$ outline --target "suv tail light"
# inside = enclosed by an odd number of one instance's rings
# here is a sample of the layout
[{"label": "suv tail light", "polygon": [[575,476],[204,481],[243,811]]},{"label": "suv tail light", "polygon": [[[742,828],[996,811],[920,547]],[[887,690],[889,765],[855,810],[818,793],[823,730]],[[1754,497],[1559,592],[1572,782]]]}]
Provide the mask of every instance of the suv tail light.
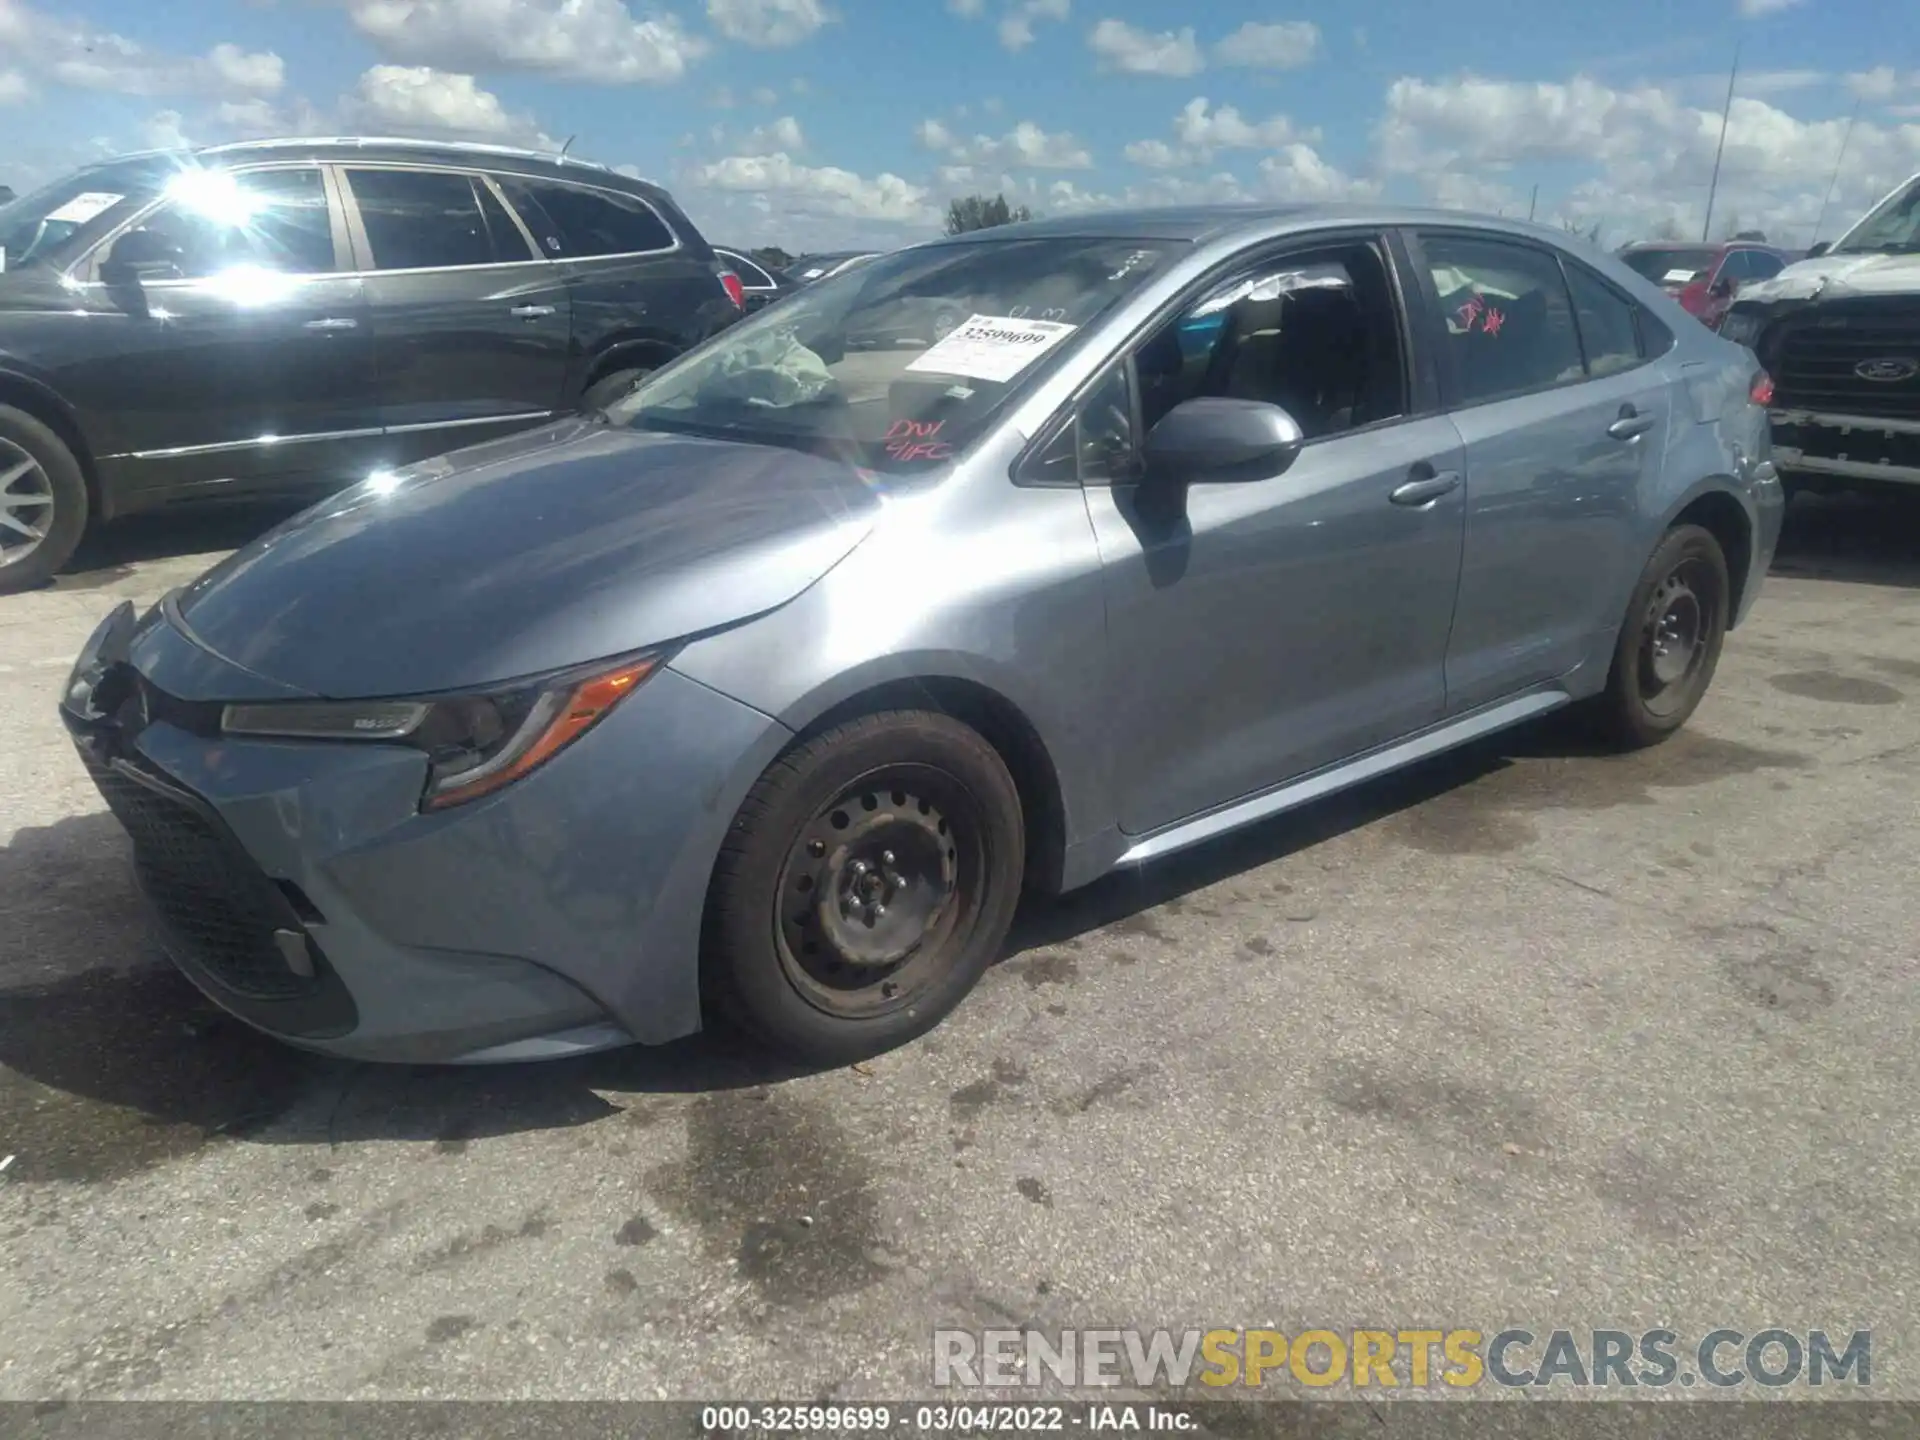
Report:
[{"label": "suv tail light", "polygon": [[1773,402],[1775,390],[1773,381],[1769,374],[1763,370],[1756,374],[1750,386],[1750,400],[1755,404],[1763,407],[1770,406]]},{"label": "suv tail light", "polygon": [[721,270],[719,274],[720,281],[730,300],[737,309],[744,309],[745,296],[743,284],[737,275],[728,270]]}]

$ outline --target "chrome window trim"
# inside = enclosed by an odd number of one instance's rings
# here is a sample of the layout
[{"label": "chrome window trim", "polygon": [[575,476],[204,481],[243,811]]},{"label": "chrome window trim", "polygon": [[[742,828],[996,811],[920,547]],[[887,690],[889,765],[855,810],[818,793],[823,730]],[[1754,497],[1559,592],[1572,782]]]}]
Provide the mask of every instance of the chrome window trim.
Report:
[{"label": "chrome window trim", "polygon": [[591,256],[570,255],[559,257],[559,261],[581,264],[676,254],[687,249],[684,239],[676,228],[647,197],[572,178],[509,174],[500,172],[508,179],[531,183],[541,183],[583,190],[637,203],[645,207],[672,239],[672,245],[652,249]]},{"label": "chrome window trim", "polygon": [[[345,212],[346,223],[353,247],[354,276],[361,278],[483,272],[533,265],[550,266],[559,262],[543,256],[523,220],[494,181],[493,173],[477,165],[391,162],[328,161],[329,166],[335,169]],[[373,264],[375,256],[348,172],[353,169],[371,169],[421,173],[455,174],[486,183],[516,226],[529,251],[526,259],[490,262],[476,265],[452,265],[382,269]]]},{"label": "chrome window trim", "polygon": [[229,441],[120,453],[99,457],[111,460],[145,460],[179,458],[219,453],[333,441],[379,438],[388,435],[420,433],[433,430],[466,428],[509,423],[523,423],[549,419],[562,412],[546,410],[442,421],[410,423],[403,425],[301,433],[284,436],[261,436],[245,440]]},{"label": "chrome window trim", "polygon": [[[344,261],[350,266],[356,258],[352,249],[341,196],[327,162],[311,160],[272,160],[253,165],[222,167],[226,173],[238,176],[302,169],[319,170],[328,200],[330,228],[336,268]],[[61,282],[67,286],[92,288],[105,284],[98,277],[99,261],[118,239],[172,203],[167,196],[161,195],[148,202],[92,245],[61,272]],[[289,279],[300,282],[352,278],[357,271],[338,268],[323,272],[286,272]],[[173,288],[198,285],[213,277],[203,276],[142,282],[142,290],[150,286]]]},{"label": "chrome window trim", "polygon": [[734,273],[742,282],[743,288],[751,292],[774,292],[778,287],[769,272],[750,257],[741,252],[720,247],[712,247],[716,256],[731,261],[741,262],[767,280],[766,284],[746,284],[746,275],[735,267]]}]

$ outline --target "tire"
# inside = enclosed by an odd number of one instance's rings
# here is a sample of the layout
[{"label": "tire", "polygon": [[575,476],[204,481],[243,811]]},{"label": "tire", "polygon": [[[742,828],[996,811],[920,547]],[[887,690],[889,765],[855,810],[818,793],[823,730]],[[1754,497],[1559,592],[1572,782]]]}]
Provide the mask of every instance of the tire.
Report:
[{"label": "tire", "polygon": [[1668,739],[1685,724],[1709,688],[1720,657],[1730,615],[1731,591],[1725,557],[1717,539],[1703,527],[1682,524],[1669,531],[1654,552],[1635,587],[1621,628],[1606,689],[1593,703],[1591,714],[1608,740],[1622,749],[1646,748]]},{"label": "tire", "polygon": [[[53,430],[28,412],[0,404],[0,594],[30,589],[46,583],[68,562],[88,527],[90,504],[85,477],[76,456]],[[18,530],[28,524],[41,533],[32,541]]]},{"label": "tire", "polygon": [[1025,867],[1024,821],[1018,790],[1000,756],[976,731],[938,712],[895,710],[848,720],[802,742],[769,767],[745,798],[718,856],[708,898],[700,965],[709,1011],[803,1065],[839,1065],[893,1049],[933,1028],[962,1001],[996,957],[1012,921]]},{"label": "tire", "polygon": [[582,396],[581,409],[588,412],[603,410],[625,396],[631,389],[652,372],[647,367],[633,367],[614,370],[600,377],[587,387]]}]

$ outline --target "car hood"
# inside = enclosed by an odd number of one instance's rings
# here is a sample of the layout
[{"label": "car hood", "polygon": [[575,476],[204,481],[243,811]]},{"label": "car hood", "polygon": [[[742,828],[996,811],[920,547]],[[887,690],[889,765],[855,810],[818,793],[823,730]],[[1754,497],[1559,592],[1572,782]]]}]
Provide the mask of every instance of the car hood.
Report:
[{"label": "car hood", "polygon": [[1920,294],[1920,254],[1831,254],[1790,264],[1772,279],[1743,285],[1738,292],[1742,301],[1770,302],[1787,300],[1904,294]]},{"label": "car hood", "polygon": [[311,695],[361,699],[468,689],[639,650],[728,625],[787,603],[844,558],[866,535],[878,513],[878,495],[850,465],[789,450],[626,430],[588,419],[576,419],[374,477],[309,510],[232,555],[179,594],[169,611],[198,644],[254,675]]}]

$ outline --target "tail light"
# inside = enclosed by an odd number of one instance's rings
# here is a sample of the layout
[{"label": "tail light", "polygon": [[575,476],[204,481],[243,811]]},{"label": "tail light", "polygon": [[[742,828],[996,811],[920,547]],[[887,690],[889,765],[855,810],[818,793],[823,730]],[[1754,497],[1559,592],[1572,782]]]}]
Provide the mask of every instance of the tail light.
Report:
[{"label": "tail light", "polygon": [[1770,406],[1773,402],[1775,390],[1773,379],[1764,370],[1755,375],[1750,387],[1750,400],[1755,404],[1763,407]]},{"label": "tail light", "polygon": [[738,309],[744,309],[745,295],[743,284],[737,275],[727,270],[722,270],[719,275],[720,282],[733,305]]}]

